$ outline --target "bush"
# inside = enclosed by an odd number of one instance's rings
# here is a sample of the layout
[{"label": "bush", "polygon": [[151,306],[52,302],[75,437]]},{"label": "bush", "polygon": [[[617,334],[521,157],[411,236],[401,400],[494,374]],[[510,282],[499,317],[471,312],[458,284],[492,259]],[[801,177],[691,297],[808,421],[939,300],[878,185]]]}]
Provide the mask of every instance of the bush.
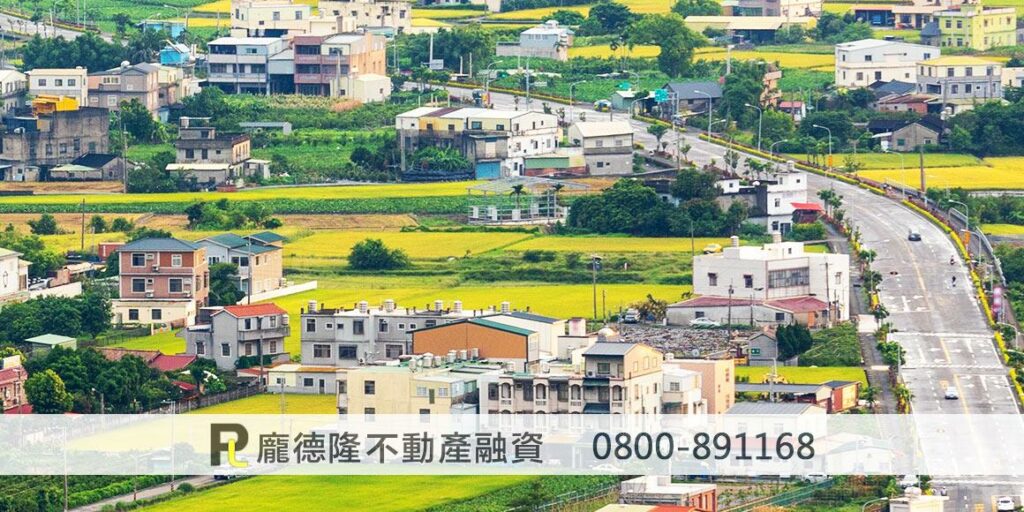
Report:
[{"label": "bush", "polygon": [[50,235],[59,234],[60,232],[59,228],[55,219],[52,214],[45,213],[37,220],[29,220],[28,223],[33,234],[38,235]]},{"label": "bush", "polygon": [[794,241],[802,241],[823,240],[827,238],[825,227],[821,222],[816,222],[811,224],[795,224],[792,229],[787,235],[787,239]]},{"label": "bush", "polygon": [[388,249],[380,239],[366,239],[354,245],[348,257],[349,267],[356,270],[392,270],[410,267],[410,261],[406,253],[399,249]]},{"label": "bush", "polygon": [[186,482],[179,485],[177,488],[180,491],[187,494],[195,491],[195,487],[191,484]]},{"label": "bush", "polygon": [[522,255],[523,261],[534,263],[545,261],[549,262],[555,260],[557,254],[553,251],[535,250],[527,250]]}]

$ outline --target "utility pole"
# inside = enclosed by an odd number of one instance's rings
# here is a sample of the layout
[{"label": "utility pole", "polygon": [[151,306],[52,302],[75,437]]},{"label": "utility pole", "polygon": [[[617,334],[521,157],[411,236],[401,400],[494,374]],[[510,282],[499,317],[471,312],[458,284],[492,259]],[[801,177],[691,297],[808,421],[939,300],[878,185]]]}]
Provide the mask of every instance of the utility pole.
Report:
[{"label": "utility pole", "polygon": [[[734,286],[730,283],[728,290],[728,302],[727,317],[727,321],[728,327],[732,325],[732,298],[734,291]],[[731,327],[726,328],[731,329]]]},{"label": "utility pole", "polygon": [[80,245],[80,251],[84,253],[85,233],[85,199],[83,199],[81,203],[81,208]]},{"label": "utility pole", "polygon": [[923,196],[925,195],[927,190],[926,187],[926,178],[924,162],[924,146],[920,144],[919,149],[919,157],[920,179],[920,187],[919,189]]},{"label": "utility pole", "polygon": [[601,257],[596,255],[592,255],[592,281],[593,303],[593,315],[595,322],[597,319],[597,291],[596,289],[597,273],[601,266]]}]

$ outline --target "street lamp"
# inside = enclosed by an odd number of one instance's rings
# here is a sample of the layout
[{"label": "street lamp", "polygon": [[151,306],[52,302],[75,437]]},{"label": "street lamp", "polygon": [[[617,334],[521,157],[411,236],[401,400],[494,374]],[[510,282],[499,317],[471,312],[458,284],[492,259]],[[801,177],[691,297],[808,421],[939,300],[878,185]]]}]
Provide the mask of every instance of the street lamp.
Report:
[{"label": "street lamp", "polygon": [[867,510],[867,506],[873,503],[881,502],[885,502],[889,500],[889,498],[887,497],[883,497],[872,500],[870,500],[862,505],[862,512],[864,512]]},{"label": "street lamp", "polygon": [[491,81],[491,76],[490,69],[495,63],[495,61],[491,61],[485,68],[485,95],[489,101],[489,85]]},{"label": "street lamp", "polygon": [[884,153],[891,154],[896,154],[899,156],[901,163],[901,191],[905,200],[907,196],[906,189],[905,163],[904,155],[899,152],[894,152],[887,149],[883,149]]},{"label": "street lamp", "polygon": [[601,268],[602,257],[594,254],[591,261],[592,271],[593,300],[593,308],[594,320],[597,321],[597,298],[596,287],[597,273]]},{"label": "street lamp", "polygon": [[828,166],[831,171],[832,165],[832,135],[831,131],[828,127],[817,124],[813,124],[812,127],[823,129],[827,131],[828,135],[828,145],[829,157]]},{"label": "street lamp", "polygon": [[744,105],[749,108],[754,108],[759,112],[758,129],[758,136],[757,149],[759,153],[761,149],[761,140],[763,115],[763,111],[761,107],[747,103]]},{"label": "street lamp", "polygon": [[713,97],[709,93],[694,89],[694,93],[702,95],[707,96],[708,100],[707,108],[708,112],[708,130],[707,135],[710,143],[711,134],[712,116]]},{"label": "street lamp", "polygon": [[575,86],[586,82],[586,80],[581,80],[576,82],[571,83],[569,87],[569,108],[570,106],[569,115],[569,119],[570,125],[574,120],[574,88]]},{"label": "street lamp", "polygon": [[773,142],[770,146],[769,154],[773,157],[772,161],[773,163],[773,169],[777,169],[778,158],[775,154],[775,146],[781,143],[788,142],[788,139],[783,139],[778,141]]},{"label": "street lamp", "polygon": [[964,207],[965,225],[965,230],[967,239],[968,251],[968,257],[970,253],[969,247],[970,241],[969,209],[969,206],[962,202],[950,199],[948,202],[954,204],[960,205]]}]

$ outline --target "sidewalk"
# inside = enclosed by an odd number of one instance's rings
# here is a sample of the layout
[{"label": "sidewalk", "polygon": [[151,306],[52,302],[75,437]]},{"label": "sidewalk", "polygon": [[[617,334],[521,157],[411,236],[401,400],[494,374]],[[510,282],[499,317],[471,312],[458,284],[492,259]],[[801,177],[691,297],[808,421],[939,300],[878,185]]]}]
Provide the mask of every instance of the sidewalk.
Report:
[{"label": "sidewalk", "polygon": [[[71,510],[78,512],[99,512],[105,506],[109,505],[113,506],[120,502],[131,502],[137,499],[145,499],[154,498],[164,494],[170,492],[170,483],[164,483],[158,486],[141,489],[136,493],[130,493],[110,498],[88,505],[72,509]],[[189,483],[197,489],[215,482],[212,476],[207,475],[180,479],[174,481],[175,488],[184,483]]]}]

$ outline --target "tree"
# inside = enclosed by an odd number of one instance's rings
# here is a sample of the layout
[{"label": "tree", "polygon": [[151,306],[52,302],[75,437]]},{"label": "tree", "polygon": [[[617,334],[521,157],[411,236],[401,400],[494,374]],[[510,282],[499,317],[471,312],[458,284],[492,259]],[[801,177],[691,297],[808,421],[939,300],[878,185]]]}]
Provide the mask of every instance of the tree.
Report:
[{"label": "tree", "polygon": [[783,27],[776,31],[775,38],[775,44],[800,44],[805,42],[807,38],[807,34],[804,28],[799,25],[795,24],[787,27]]},{"label": "tree", "polygon": [[102,216],[97,214],[91,217],[88,225],[90,230],[94,233],[103,233],[109,229],[105,220]]},{"label": "tree", "polygon": [[774,110],[765,110],[762,117],[762,126],[761,131],[763,139],[768,144],[789,139],[794,136],[794,123],[792,117],[785,113]]},{"label": "tree", "polygon": [[231,305],[236,304],[245,297],[239,286],[240,279],[238,266],[232,263],[215,263],[209,266],[210,278],[210,292],[209,297],[210,305],[216,306]]},{"label": "tree", "polygon": [[560,9],[542,19],[545,21],[550,20],[556,20],[560,25],[569,26],[576,26],[585,22],[586,18],[581,13],[574,11]]},{"label": "tree", "polygon": [[684,202],[694,199],[713,199],[718,196],[719,190],[716,184],[717,178],[713,173],[691,169],[684,169],[678,173],[675,181],[672,185],[672,195]]},{"label": "tree", "polygon": [[126,14],[122,13],[118,13],[113,15],[112,19],[115,23],[117,35],[118,34],[123,37],[126,31],[127,27],[131,22],[131,18]]},{"label": "tree", "polygon": [[20,235],[11,226],[0,234],[0,246],[13,251],[21,253],[21,258],[31,263],[29,270],[29,277],[40,278],[46,277],[48,273],[55,270],[64,264],[64,257],[60,254],[47,248],[44,242],[37,235]]},{"label": "tree", "polygon": [[879,388],[875,386],[866,386],[861,392],[860,398],[866,401],[869,409],[874,409],[880,392]]},{"label": "tree", "polygon": [[758,122],[758,111],[745,105],[760,105],[762,96],[764,92],[764,76],[767,71],[767,64],[762,62],[750,61],[748,62],[735,62],[732,67],[732,71],[726,78],[722,90],[722,98],[716,102],[717,110],[726,118],[735,121],[739,127],[756,130]]},{"label": "tree", "polygon": [[512,510],[516,511],[527,512],[535,510],[535,508],[547,503],[549,496],[543,486],[542,479],[534,479],[531,483],[527,492],[518,496],[509,503]]},{"label": "tree", "polygon": [[124,130],[131,136],[132,140],[148,143],[155,143],[164,142],[167,137],[166,129],[163,124],[156,120],[146,107],[136,99],[121,102],[119,114],[111,114],[111,130],[119,130],[123,124]]},{"label": "tree", "polygon": [[52,370],[48,369],[40,373],[33,374],[25,383],[25,391],[29,401],[33,407],[33,412],[40,414],[64,414],[72,409],[72,396],[66,391],[63,380]]},{"label": "tree", "polygon": [[594,35],[617,34],[622,33],[633,21],[635,16],[625,5],[606,0],[602,0],[591,8],[581,30],[586,35]]},{"label": "tree", "polygon": [[58,234],[61,232],[54,216],[48,213],[43,213],[38,220],[28,220],[27,222],[30,227],[32,233],[36,235],[51,235]]},{"label": "tree", "polygon": [[367,238],[353,246],[348,257],[349,268],[360,270],[389,270],[405,268],[411,264],[405,252],[400,249],[390,249],[386,247],[382,240]]},{"label": "tree", "polygon": [[636,22],[630,28],[627,40],[629,46],[649,44],[658,46],[661,50],[657,59],[659,70],[671,77],[679,77],[690,71],[695,49],[703,45],[705,41],[703,37],[689,29],[685,24],[682,17],[675,13],[664,15],[646,15]]},{"label": "tree", "polygon": [[131,231],[134,227],[133,223],[122,217],[116,217],[110,225],[110,231],[117,232],[127,232]]},{"label": "tree", "polygon": [[847,140],[853,138],[854,128],[848,113],[840,111],[821,111],[811,112],[800,122],[799,133],[809,137],[813,137],[818,140],[827,143],[829,131],[814,126],[816,125],[827,127],[831,132],[831,138],[834,150],[841,148]]},{"label": "tree", "polygon": [[78,308],[80,320],[80,330],[95,339],[95,337],[111,328],[111,301],[105,289],[98,287],[88,287],[78,298]]},{"label": "tree", "polygon": [[648,133],[656,137],[658,147],[661,147],[661,143],[662,137],[668,132],[668,127],[657,123],[648,125],[647,130]]},{"label": "tree", "polygon": [[124,47],[116,43],[109,43],[100,38],[97,34],[87,32],[69,41],[60,36],[53,38],[44,38],[38,35],[29,40],[22,48],[23,67],[27,69],[48,68],[70,68],[78,66],[91,70],[99,71],[118,67],[123,60],[128,58]]},{"label": "tree", "polygon": [[683,17],[692,16],[716,16],[721,14],[721,6],[716,0],[677,0],[671,11]]}]

